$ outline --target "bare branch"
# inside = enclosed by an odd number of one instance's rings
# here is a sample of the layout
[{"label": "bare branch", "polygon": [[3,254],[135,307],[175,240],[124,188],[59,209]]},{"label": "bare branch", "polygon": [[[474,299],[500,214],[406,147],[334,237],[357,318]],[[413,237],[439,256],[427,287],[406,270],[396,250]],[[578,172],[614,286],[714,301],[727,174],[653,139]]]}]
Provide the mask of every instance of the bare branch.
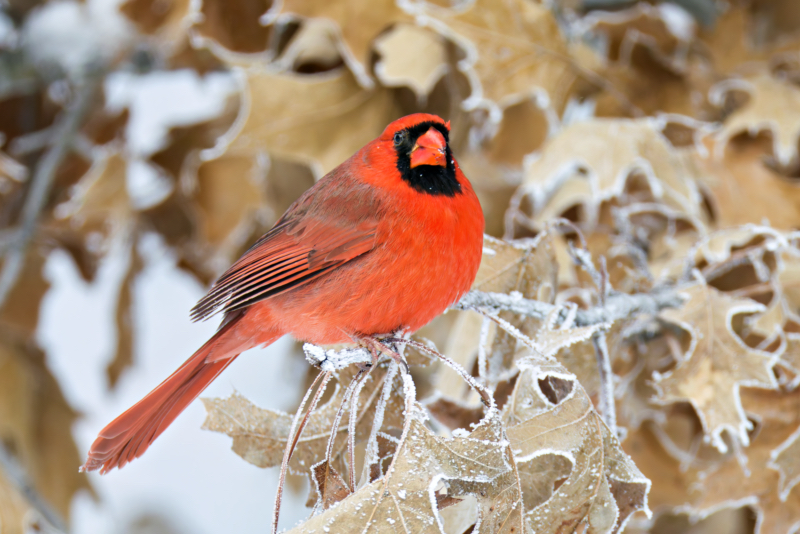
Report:
[{"label": "bare branch", "polygon": [[0,277],[0,308],[4,305],[10,292],[16,283],[23,267],[27,248],[35,232],[41,211],[45,205],[58,169],[64,161],[71,149],[75,135],[82,125],[91,107],[95,102],[95,94],[102,81],[102,75],[98,72],[87,77],[77,92],[73,104],[65,111],[57,124],[53,126],[53,143],[37,164],[21,213],[19,227],[7,249]]},{"label": "bare branch", "polygon": [[599,408],[600,414],[606,424],[616,436],[617,434],[615,399],[613,377],[610,355],[608,349],[605,332],[601,331],[596,333],[592,336],[592,340],[596,353],[601,386],[600,391]]},{"label": "bare branch", "polygon": [[[588,309],[578,309],[575,315],[575,326],[587,326],[598,324],[612,323],[618,320],[641,314],[655,315],[662,309],[679,307],[683,300],[674,287],[649,293],[630,294],[616,293],[609,295],[604,306],[598,306]],[[510,311],[522,315],[544,320],[556,309],[556,305],[524,298],[518,291],[508,294],[470,291],[453,307],[457,309],[489,309]],[[564,322],[568,313],[567,308],[561,308],[556,326]]]}]

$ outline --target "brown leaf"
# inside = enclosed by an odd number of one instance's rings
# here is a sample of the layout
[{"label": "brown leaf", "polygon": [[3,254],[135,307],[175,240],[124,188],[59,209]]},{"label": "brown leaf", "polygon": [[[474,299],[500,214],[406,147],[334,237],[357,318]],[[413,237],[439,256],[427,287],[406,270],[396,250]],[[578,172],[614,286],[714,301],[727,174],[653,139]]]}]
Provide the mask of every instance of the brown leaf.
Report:
[{"label": "brown leaf", "polygon": [[538,92],[548,100],[557,112],[562,111],[577,77],[556,20],[549,9],[540,4],[518,0],[506,2],[494,2],[490,0],[477,0],[463,9],[445,9],[429,4],[418,4],[419,15],[426,17],[426,23],[456,43],[465,51],[467,58],[459,63],[459,68],[470,78],[473,94],[462,105],[467,109],[478,108],[504,108]]},{"label": "brown leaf", "polygon": [[33,339],[38,325],[39,311],[43,297],[50,288],[50,284],[42,272],[46,258],[46,252],[35,246],[30,246],[27,250],[22,271],[0,311],[0,323],[3,327],[14,331],[26,339]]},{"label": "brown leaf", "polygon": [[760,136],[754,139],[740,137],[730,142],[724,147],[719,147],[712,142],[708,142],[711,156],[704,158],[693,156],[692,160],[697,167],[692,173],[708,193],[717,227],[724,228],[753,222],[759,224],[766,221],[775,229],[792,229],[797,227],[797,214],[800,209],[800,185],[783,177],[766,165],[764,159],[772,150],[767,138]]},{"label": "brown leaf", "polygon": [[766,74],[762,74],[746,80],[731,80],[721,83],[715,90],[719,92],[719,98],[723,99],[726,92],[733,89],[744,90],[750,95],[746,104],[732,113],[725,121],[724,125],[718,135],[723,146],[730,139],[740,134],[754,135],[758,131],[770,131],[773,142],[772,152],[778,163],[784,168],[797,161],[800,141],[800,89],[795,85]]},{"label": "brown leaf", "polygon": [[[202,399],[208,413],[203,429],[224,433],[233,438],[233,450],[247,461],[260,467],[269,467],[281,464],[286,441],[293,419],[292,415],[256,407],[237,393],[226,399]],[[340,378],[330,399],[311,414],[307,425],[296,447],[289,466],[292,473],[307,473],[310,468],[324,458],[333,420],[339,408],[345,388],[356,371],[349,368],[342,371]],[[358,441],[366,439],[372,426],[372,410],[382,387],[385,369],[379,368],[371,374],[361,393],[356,431]],[[384,429],[401,429],[402,400],[398,393],[394,392],[385,412]],[[349,402],[335,441],[333,460],[346,450],[347,423],[349,416]]]},{"label": "brown leaf", "polygon": [[134,241],[131,247],[129,265],[124,277],[120,281],[119,291],[116,309],[116,329],[117,339],[114,359],[108,364],[106,371],[111,387],[115,386],[122,372],[130,366],[133,362],[134,337],[133,322],[133,292],[136,280],[143,267],[143,263],[139,255]]},{"label": "brown leaf", "polygon": [[[500,476],[510,470],[505,457],[506,446],[501,440],[497,421],[487,421],[469,434],[448,439],[435,436],[415,414],[404,445],[399,453],[393,470],[388,479],[380,479],[362,488],[338,505],[311,519],[290,532],[309,532],[326,528],[333,532],[362,531],[366,524],[372,533],[436,532],[441,519],[435,502],[445,502],[447,496],[461,497],[467,493],[492,492],[492,483]],[[439,486],[448,493],[440,498]]]},{"label": "brown leaf", "polygon": [[198,34],[213,43],[211,48],[224,59],[231,59],[225,51],[243,54],[254,54],[267,50],[272,28],[262,25],[260,17],[266,13],[272,6],[272,0],[203,0],[201,9],[202,17],[195,27]]},{"label": "brown leaf", "polygon": [[394,0],[353,0],[346,3],[308,0],[283,0],[279,12],[271,14],[271,20],[287,14],[305,18],[315,18],[327,24],[330,32],[341,40],[340,49],[345,62],[355,75],[355,79],[364,87],[373,87],[374,83],[368,73],[374,39],[392,24],[411,21],[411,17],[398,7]]},{"label": "brown leaf", "polygon": [[[520,472],[549,472],[552,481],[542,487],[523,487],[523,493],[538,492],[526,498],[526,502],[540,502],[534,508],[525,511],[526,524],[534,532],[564,532],[573,530],[584,521],[588,523],[588,532],[616,532],[622,529],[632,513],[637,510],[647,510],[647,496],[650,484],[620,447],[618,440],[604,424],[595,411],[590,400],[572,375],[559,364],[536,358],[518,361],[521,371],[516,390],[506,409],[508,439]],[[540,384],[549,377],[574,382],[569,394],[554,404],[542,390]],[[552,455],[562,456],[571,463],[571,469],[565,481],[547,495],[554,483],[566,475],[559,467],[554,470]]]},{"label": "brown leaf", "polygon": [[[544,144],[541,157],[526,168],[524,185],[516,193],[531,205],[532,224],[539,225],[572,209],[578,208],[582,220],[591,225],[597,224],[601,202],[621,197],[629,187],[636,187],[645,201],[651,199],[697,219],[702,218],[701,196],[683,161],[651,121],[647,120],[597,120],[574,123]],[[615,143],[608,145],[607,139],[614,139]]]},{"label": "brown leaf", "polygon": [[732,330],[731,321],[735,314],[762,311],[764,306],[748,299],[733,298],[700,282],[680,289],[680,293],[687,299],[681,308],[661,311],[661,318],[688,332],[692,338],[690,347],[674,369],[662,375],[653,376],[660,403],[666,403],[686,401],[691,403],[701,421],[708,440],[721,451],[726,451],[728,446],[723,439],[723,431],[727,430],[733,438],[745,445],[749,443],[748,431],[752,426],[744,414],[739,396],[740,386],[775,388],[776,384],[772,368],[776,359],[773,355],[747,347]]},{"label": "brown leaf", "polygon": [[351,492],[339,473],[331,466],[327,460],[323,461],[312,466],[311,470],[313,482],[323,509],[327,509],[349,496]]},{"label": "brown leaf", "polygon": [[253,72],[248,75],[244,104],[240,112],[242,118],[228,135],[235,138],[230,145],[235,153],[265,151],[279,157],[309,164],[318,178],[326,173],[354,154],[357,150],[380,134],[389,122],[398,116],[389,91],[384,89],[366,90],[360,87],[354,76],[345,68],[322,75],[306,76]]},{"label": "brown leaf", "polygon": [[423,102],[439,80],[448,70],[447,55],[444,39],[438,34],[428,29],[409,24],[397,24],[388,32],[378,37],[375,41],[374,47],[381,58],[375,66],[375,75],[383,85],[391,87],[405,86],[413,90],[419,101]]},{"label": "brown leaf", "polygon": [[77,416],[66,402],[56,381],[45,365],[44,355],[36,346],[4,331],[0,341],[0,438],[9,452],[14,455],[25,471],[40,495],[64,517],[68,518],[73,495],[80,489],[90,489],[86,476],[77,471],[81,461],[72,437],[72,424]]},{"label": "brown leaf", "polygon": [[168,39],[176,39],[180,30],[179,26],[189,12],[190,0],[127,0],[119,6],[121,12],[129,18],[136,26],[138,30],[144,33],[151,34],[158,32]]}]

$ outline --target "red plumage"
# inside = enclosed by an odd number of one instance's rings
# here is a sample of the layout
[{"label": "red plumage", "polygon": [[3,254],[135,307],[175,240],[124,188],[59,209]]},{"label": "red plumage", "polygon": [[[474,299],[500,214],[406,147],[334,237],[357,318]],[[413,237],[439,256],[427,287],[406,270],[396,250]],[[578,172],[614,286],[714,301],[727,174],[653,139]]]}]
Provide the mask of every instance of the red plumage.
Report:
[{"label": "red plumage", "polygon": [[268,345],[286,333],[315,344],[350,343],[366,336],[416,331],[459,299],[470,288],[480,264],[484,219],[477,197],[452,156],[447,140],[449,125],[435,115],[415,114],[394,121],[384,132],[304,193],[272,228],[225,273],[193,310],[195,320],[221,311],[227,313],[218,332],[181,367],[144,398],[104,428],[91,447],[84,468],[105,473],[140,456],[160,433],[241,353],[253,347]]}]

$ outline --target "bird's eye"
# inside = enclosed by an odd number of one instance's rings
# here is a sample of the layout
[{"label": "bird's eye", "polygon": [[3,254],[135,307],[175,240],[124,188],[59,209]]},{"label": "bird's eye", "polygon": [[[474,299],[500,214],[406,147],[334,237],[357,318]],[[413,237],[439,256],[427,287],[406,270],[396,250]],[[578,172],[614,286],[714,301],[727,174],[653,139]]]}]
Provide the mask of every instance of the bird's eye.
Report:
[{"label": "bird's eye", "polygon": [[406,138],[406,133],[405,131],[402,131],[395,133],[393,138],[393,142],[395,146],[399,146],[403,144]]}]

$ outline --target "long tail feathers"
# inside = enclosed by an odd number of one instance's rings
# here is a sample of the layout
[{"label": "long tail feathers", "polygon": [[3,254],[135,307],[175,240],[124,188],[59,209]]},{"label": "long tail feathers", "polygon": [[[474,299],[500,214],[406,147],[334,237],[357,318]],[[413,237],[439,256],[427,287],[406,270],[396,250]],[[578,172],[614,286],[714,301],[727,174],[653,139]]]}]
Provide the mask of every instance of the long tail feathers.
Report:
[{"label": "long tail feathers", "polygon": [[177,370],[141,400],[102,429],[91,447],[86,461],[81,470],[91,471],[99,469],[102,475],[116,467],[121,468],[134,459],[140,457],[150,445],[199,394],[242,352],[250,347],[252,343],[242,343],[235,341],[238,317],[222,328]]}]

